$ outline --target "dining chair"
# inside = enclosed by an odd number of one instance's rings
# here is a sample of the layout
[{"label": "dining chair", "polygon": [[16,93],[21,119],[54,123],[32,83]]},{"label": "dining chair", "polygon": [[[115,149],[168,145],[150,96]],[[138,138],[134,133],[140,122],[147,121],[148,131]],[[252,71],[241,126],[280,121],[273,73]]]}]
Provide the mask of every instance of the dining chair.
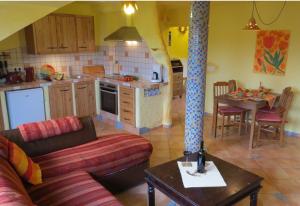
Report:
[{"label": "dining chair", "polygon": [[261,132],[262,130],[272,132],[272,130],[268,129],[271,127],[276,129],[275,132],[277,135],[279,131],[279,135],[280,145],[283,146],[284,144],[284,127],[287,122],[287,118],[288,112],[292,102],[294,95],[294,94],[291,89],[285,89],[283,93],[284,93],[282,97],[280,99],[278,109],[274,112],[265,112],[259,111],[256,115],[256,121],[258,125],[258,136],[257,140],[260,141],[261,139]]},{"label": "dining chair", "polygon": [[286,103],[287,99],[288,96],[292,89],[291,87],[287,87],[285,88],[284,88],[281,94],[277,105],[271,108],[268,106],[262,108],[257,111],[259,112],[272,113],[276,113],[280,112],[281,108],[283,108]]},{"label": "dining chair", "polygon": [[[224,127],[236,126],[234,125],[236,124],[230,124],[232,115],[234,118],[234,123],[236,123],[236,116],[239,116],[239,133],[241,136],[242,123],[245,118],[245,110],[240,108],[227,105],[218,105],[218,114],[222,116],[221,135],[222,139],[224,135]],[[213,83],[213,93],[214,99],[219,96],[221,96],[227,94],[232,91],[235,91],[231,89],[236,89],[236,84],[235,80],[231,80],[231,83],[222,81]],[[225,117],[227,117],[227,125],[225,125]],[[231,86],[229,85],[232,84]],[[217,121],[216,124],[217,126]]]}]

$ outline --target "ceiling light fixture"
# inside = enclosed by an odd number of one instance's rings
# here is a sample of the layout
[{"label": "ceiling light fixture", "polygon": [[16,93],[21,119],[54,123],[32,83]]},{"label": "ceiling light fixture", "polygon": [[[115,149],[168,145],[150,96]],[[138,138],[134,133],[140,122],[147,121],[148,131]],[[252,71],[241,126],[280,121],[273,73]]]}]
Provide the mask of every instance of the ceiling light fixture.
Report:
[{"label": "ceiling light fixture", "polygon": [[253,1],[252,7],[252,11],[251,16],[248,22],[244,28],[242,29],[244,30],[246,30],[257,31],[261,29],[259,28],[254,17],[254,12],[255,2]]},{"label": "ceiling light fixture", "polygon": [[131,2],[125,2],[123,5],[123,11],[124,11],[126,15],[131,15],[135,13],[138,9],[137,4],[133,1],[129,1]]},{"label": "ceiling light fixture", "polygon": [[262,18],[260,13],[259,12],[257,5],[255,1],[253,1],[252,8],[251,18],[250,18],[248,22],[244,28],[244,30],[248,30],[257,31],[261,29],[258,26],[254,17],[254,8],[256,12],[259,19],[262,24],[267,25],[267,26],[272,24],[276,22],[280,17],[286,5],[286,0],[285,0],[283,4],[283,5],[279,11],[277,15],[273,20],[269,22],[265,22]]}]

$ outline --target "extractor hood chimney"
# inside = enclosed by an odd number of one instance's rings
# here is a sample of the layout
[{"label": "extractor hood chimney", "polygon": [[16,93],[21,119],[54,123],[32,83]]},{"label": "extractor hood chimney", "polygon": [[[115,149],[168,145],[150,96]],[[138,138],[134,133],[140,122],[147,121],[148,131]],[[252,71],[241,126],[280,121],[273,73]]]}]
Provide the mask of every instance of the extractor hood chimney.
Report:
[{"label": "extractor hood chimney", "polygon": [[137,30],[136,27],[130,26],[125,26],[120,28],[111,34],[104,38],[104,41],[142,41],[142,39]]}]

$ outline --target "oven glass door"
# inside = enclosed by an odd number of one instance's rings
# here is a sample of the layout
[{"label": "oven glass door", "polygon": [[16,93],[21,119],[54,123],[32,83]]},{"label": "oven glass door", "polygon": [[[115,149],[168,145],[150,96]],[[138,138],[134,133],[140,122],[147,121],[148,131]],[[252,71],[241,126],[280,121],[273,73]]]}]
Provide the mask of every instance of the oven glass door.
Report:
[{"label": "oven glass door", "polygon": [[118,92],[114,91],[101,90],[101,109],[104,111],[109,112],[113,114],[118,114],[117,97],[117,93]]}]

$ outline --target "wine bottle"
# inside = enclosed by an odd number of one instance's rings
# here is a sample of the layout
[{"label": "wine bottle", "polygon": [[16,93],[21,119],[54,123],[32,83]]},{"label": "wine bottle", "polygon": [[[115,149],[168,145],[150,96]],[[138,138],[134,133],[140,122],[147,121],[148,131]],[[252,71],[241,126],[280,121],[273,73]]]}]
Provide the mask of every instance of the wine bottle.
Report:
[{"label": "wine bottle", "polygon": [[197,165],[197,172],[200,173],[204,173],[205,171],[205,155],[204,146],[204,142],[202,139],[201,144],[201,146],[199,152],[198,150]]}]

